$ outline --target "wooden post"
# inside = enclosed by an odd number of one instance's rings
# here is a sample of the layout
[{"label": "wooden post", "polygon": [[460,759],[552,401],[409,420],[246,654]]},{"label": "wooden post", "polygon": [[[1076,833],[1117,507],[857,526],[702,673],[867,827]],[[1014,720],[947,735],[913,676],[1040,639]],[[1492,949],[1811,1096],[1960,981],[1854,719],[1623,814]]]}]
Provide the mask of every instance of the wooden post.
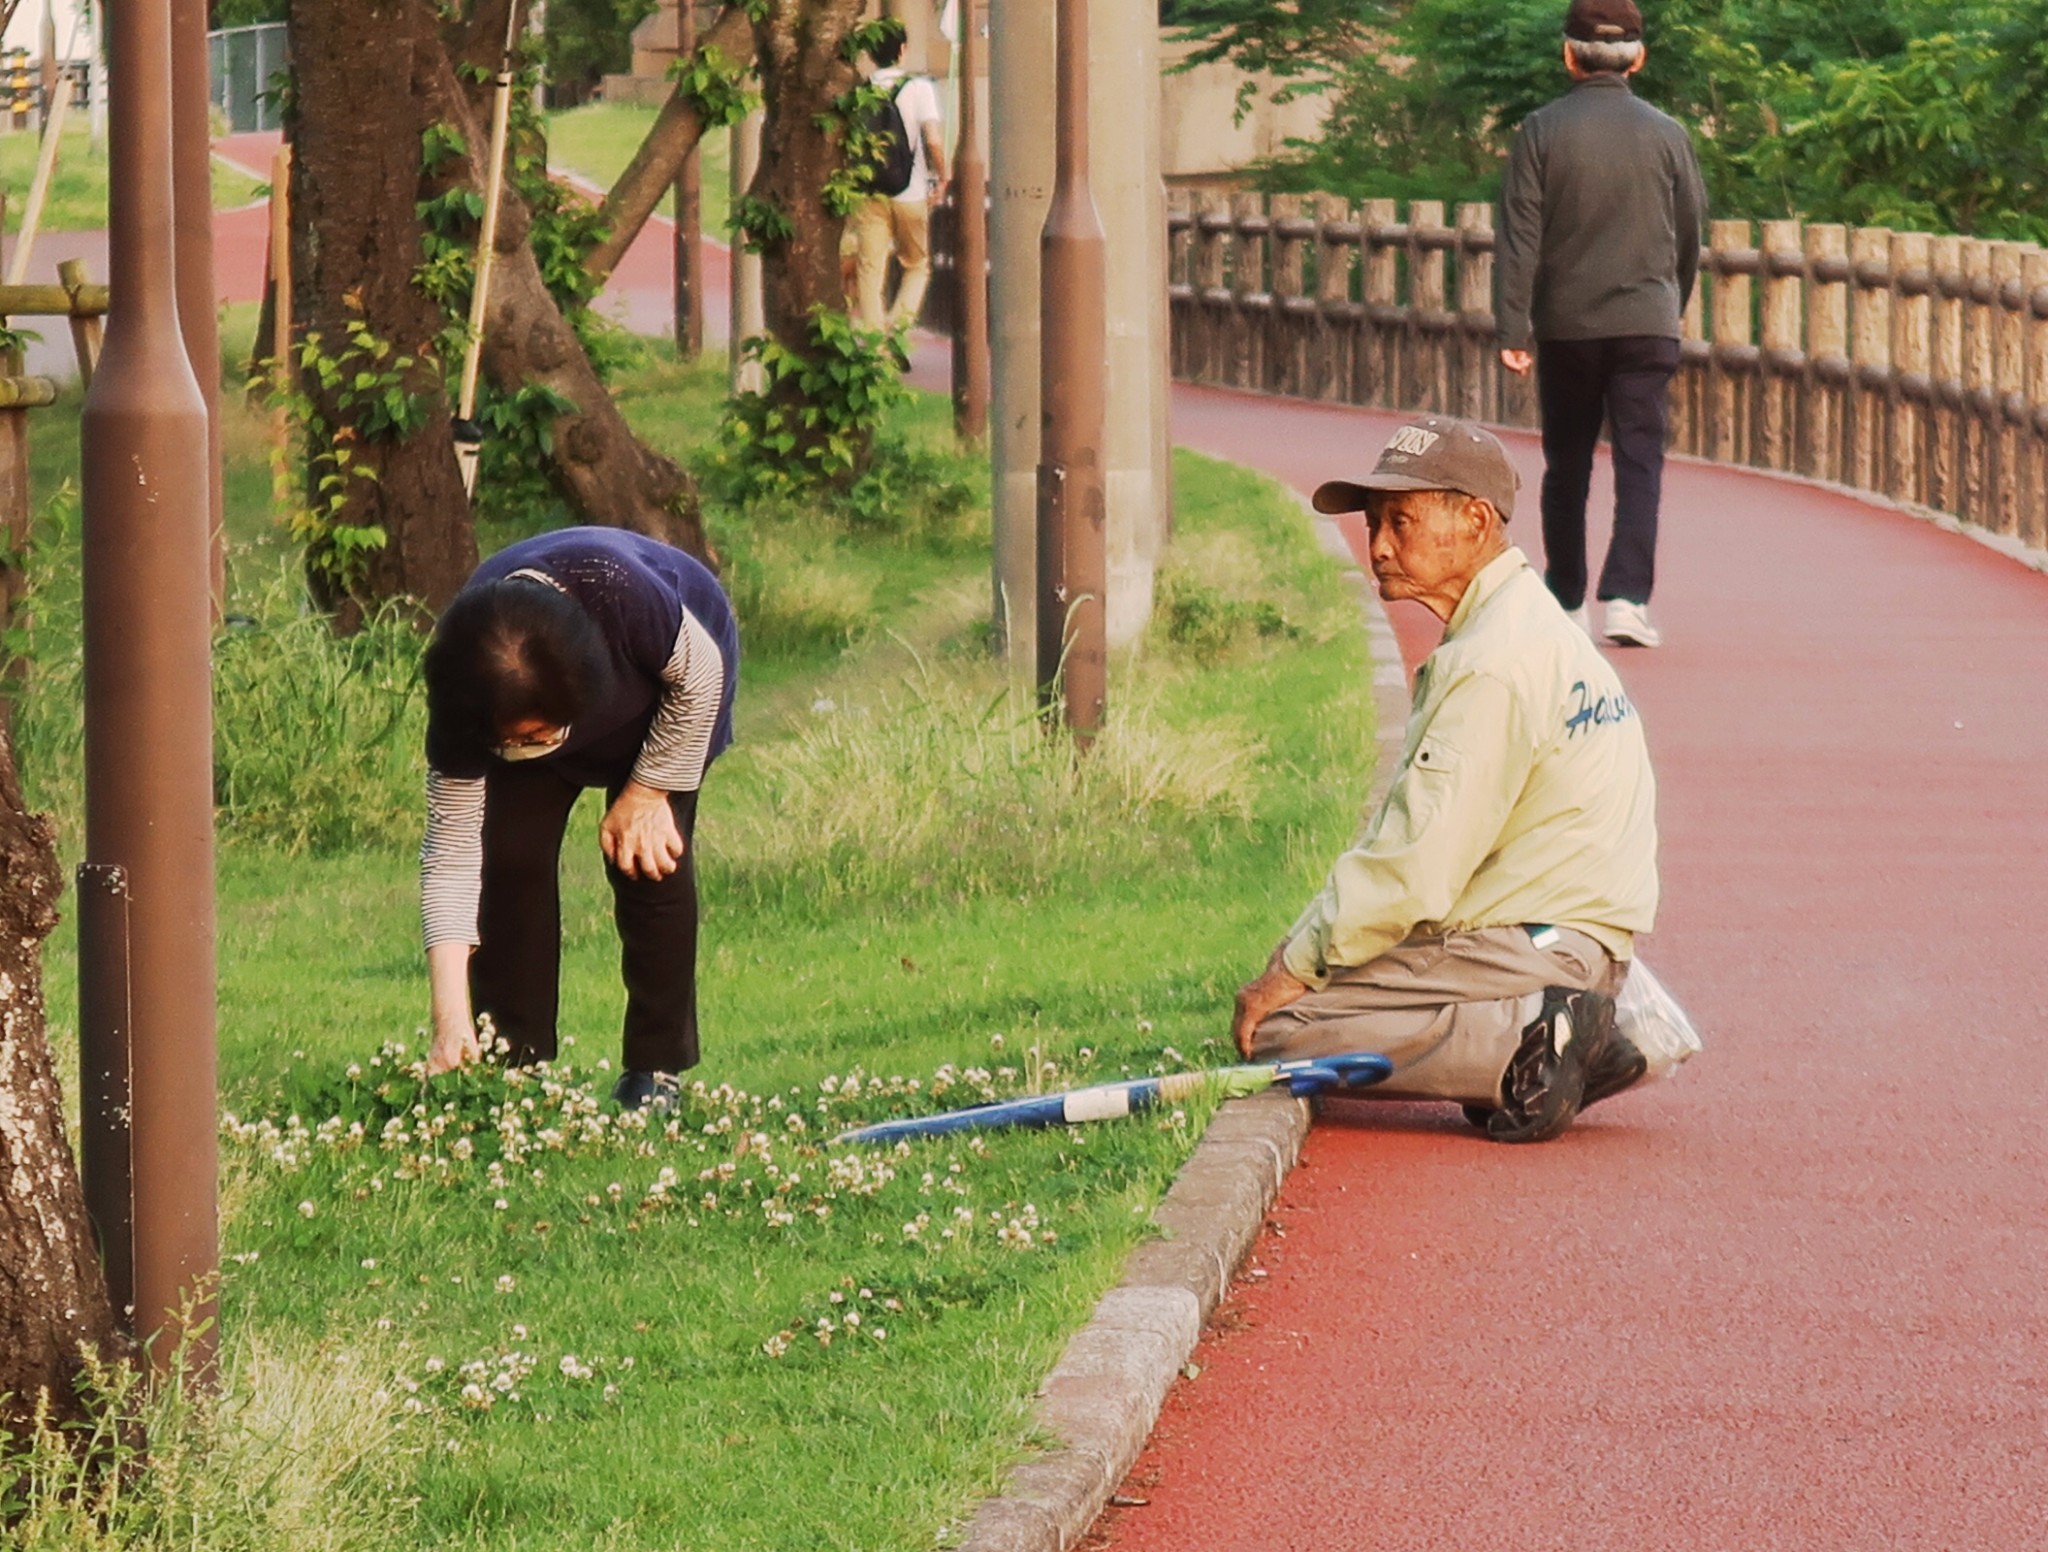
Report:
[{"label": "wooden post", "polygon": [[1808,406],[1804,421],[1800,470],[1810,477],[1843,482],[1848,360],[1848,285],[1846,280],[1823,278],[1824,267],[1847,262],[1847,228],[1836,223],[1807,226],[1803,237],[1808,271],[1805,299]]},{"label": "wooden post", "polygon": [[1309,205],[1305,195],[1277,194],[1270,200],[1272,274],[1270,304],[1266,328],[1267,372],[1263,384],[1266,390],[1299,397],[1307,394],[1309,326],[1297,303],[1307,295],[1306,240],[1283,231],[1283,225],[1301,220]]},{"label": "wooden post", "polygon": [[1928,467],[1928,502],[1940,510],[1960,514],[1963,508],[1964,404],[1963,291],[1967,283],[1962,269],[1962,241],[1954,237],[1935,237],[1930,246],[1930,267],[1933,273],[1931,373],[1933,380]]},{"label": "wooden post", "polygon": [[1239,193],[1231,199],[1231,287],[1234,305],[1230,314],[1230,370],[1227,382],[1238,388],[1255,389],[1265,387],[1265,319],[1260,314],[1271,298],[1267,282],[1266,196],[1255,193]]},{"label": "wooden post", "polygon": [[78,295],[90,281],[83,258],[72,258],[60,262],[57,269],[60,282],[72,301],[72,310],[69,321],[82,386],[89,389],[98,363],[102,340],[102,321],[99,316],[80,313],[77,309]]},{"label": "wooden post", "polygon": [[1229,195],[1207,190],[1198,198],[1195,249],[1195,283],[1198,313],[1201,319],[1198,380],[1214,384],[1229,382],[1231,294],[1228,284],[1230,256]]},{"label": "wooden post", "polygon": [[1199,327],[1199,299],[1194,287],[1194,202],[1187,189],[1170,188],[1167,193],[1169,232],[1167,252],[1167,281],[1169,293],[1169,360],[1171,377],[1181,380],[1195,380],[1199,375],[1193,364],[1192,342]]},{"label": "wooden post", "polygon": [[[1732,367],[1728,351],[1738,351],[1752,343],[1752,288],[1749,276],[1715,272],[1709,301],[1714,357],[1709,382],[1706,448],[1708,456],[1719,462],[1740,462],[1746,451],[1743,423],[1746,400],[1740,372]],[[1745,219],[1724,219],[1711,222],[1710,250],[1717,255],[1748,248],[1751,224]]]},{"label": "wooden post", "polygon": [[1762,370],[1758,460],[1770,469],[1785,470],[1793,468],[1801,404],[1803,275],[1790,267],[1803,262],[1799,220],[1768,220],[1761,223],[1760,245],[1763,267]]},{"label": "wooden post", "polygon": [[[1892,426],[1889,442],[1887,493],[1898,499],[1924,505],[1927,499],[1927,467],[1926,444],[1932,384],[1932,305],[1930,292],[1919,288],[1930,282],[1931,238],[1922,233],[1894,233],[1890,257],[1893,285],[1891,359],[1895,376]],[[1903,284],[1912,286],[1914,294],[1905,294]]]},{"label": "wooden post", "polygon": [[1992,312],[1995,301],[1991,286],[1991,243],[1968,238],[1961,243],[1962,271],[1965,283],[1963,315],[1961,506],[1957,514],[1986,527],[1993,527],[1994,497],[1991,466],[1997,408],[1993,375],[1994,358]]},{"label": "wooden post", "polygon": [[1880,377],[1890,366],[1890,230],[1885,228],[1855,228],[1850,235],[1853,292],[1851,354],[1855,368],[1850,425],[1852,440],[1850,482],[1862,489],[1880,490],[1884,487],[1888,389]]},{"label": "wooden post", "polygon": [[1408,369],[1404,375],[1404,407],[1446,413],[1449,402],[1449,370],[1446,333],[1442,327],[1447,311],[1447,256],[1442,248],[1424,248],[1423,234],[1445,228],[1445,207],[1441,200],[1416,200],[1409,203]]},{"label": "wooden post", "polygon": [[1319,195],[1315,209],[1318,226],[1315,329],[1317,342],[1311,395],[1325,400],[1340,400],[1352,378],[1352,351],[1357,335],[1345,322],[1351,307],[1356,244],[1332,233],[1332,229],[1350,222],[1350,206],[1343,197]]},{"label": "wooden post", "polygon": [[1989,304],[1993,358],[1992,391],[1996,397],[1990,422],[1995,500],[1990,517],[1999,533],[2018,536],[2027,524],[2023,485],[2020,423],[2026,380],[2023,312],[2027,300],[2021,288],[2026,244],[2000,241],[1992,246],[1991,262],[1992,298]]},{"label": "wooden post", "polygon": [[1482,202],[1466,202],[1457,206],[1455,224],[1460,235],[1456,275],[1457,320],[1453,337],[1455,364],[1453,406],[1460,417],[1477,420],[1495,420],[1497,395],[1493,390],[1499,375],[1492,325],[1492,266],[1490,249],[1482,249],[1474,239],[1490,236],[1492,206]]},{"label": "wooden post", "polygon": [[2021,538],[2035,548],[2048,547],[2048,321],[2034,307],[2034,298],[2048,299],[2048,250],[2032,247],[2023,258],[2022,284],[2030,303],[2022,315],[2026,380],[2025,400],[2029,411],[2028,423],[2022,430],[2025,501]]},{"label": "wooden post", "polygon": [[1389,407],[1395,404],[1398,385],[1398,326],[1390,320],[1398,301],[1399,253],[1393,243],[1377,233],[1397,223],[1397,204],[1389,198],[1363,201],[1360,208],[1363,231],[1361,331],[1364,348],[1359,352],[1361,376],[1356,397],[1362,403]]}]

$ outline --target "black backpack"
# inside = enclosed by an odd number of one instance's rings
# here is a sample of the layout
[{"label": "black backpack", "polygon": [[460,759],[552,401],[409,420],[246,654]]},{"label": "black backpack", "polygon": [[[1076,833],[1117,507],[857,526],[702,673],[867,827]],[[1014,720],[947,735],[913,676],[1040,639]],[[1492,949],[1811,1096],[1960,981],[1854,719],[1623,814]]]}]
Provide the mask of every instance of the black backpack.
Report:
[{"label": "black backpack", "polygon": [[872,108],[864,127],[866,154],[862,159],[865,184],[873,194],[893,197],[902,193],[909,187],[915,168],[914,152],[909,135],[897,102],[897,97],[911,78],[898,82],[887,98]]}]

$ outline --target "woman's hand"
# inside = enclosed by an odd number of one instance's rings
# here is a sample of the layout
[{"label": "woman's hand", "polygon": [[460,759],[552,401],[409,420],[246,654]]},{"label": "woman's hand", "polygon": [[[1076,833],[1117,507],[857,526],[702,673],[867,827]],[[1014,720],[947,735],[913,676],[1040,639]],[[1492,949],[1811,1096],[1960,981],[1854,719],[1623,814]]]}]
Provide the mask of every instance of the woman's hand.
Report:
[{"label": "woman's hand", "polygon": [[666,792],[630,779],[600,822],[600,848],[606,860],[628,877],[657,881],[676,871],[685,852],[685,842],[675,822]]},{"label": "woman's hand", "polygon": [[467,976],[471,946],[463,943],[438,943],[428,950],[432,1035],[425,1068],[429,1076],[456,1069],[480,1058],[482,1050],[471,1009]]}]

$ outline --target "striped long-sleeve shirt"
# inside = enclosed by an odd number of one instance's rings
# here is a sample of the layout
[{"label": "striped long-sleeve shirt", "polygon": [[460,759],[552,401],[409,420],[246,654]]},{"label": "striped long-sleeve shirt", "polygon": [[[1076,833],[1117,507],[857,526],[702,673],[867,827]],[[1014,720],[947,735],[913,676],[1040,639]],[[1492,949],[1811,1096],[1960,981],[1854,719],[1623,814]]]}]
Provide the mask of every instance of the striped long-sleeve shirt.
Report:
[{"label": "striped long-sleeve shirt", "polygon": [[[559,530],[506,548],[477,568],[470,587],[521,576],[556,587],[587,609],[609,649],[607,682],[588,713],[578,716],[562,749],[546,757],[573,780],[599,786],[624,775],[663,791],[695,791],[711,761],[729,745],[738,653],[737,631],[729,604],[711,573],[687,554],[649,539],[606,527]],[[443,942],[476,943],[481,884],[486,777],[452,774],[429,766],[426,832],[421,855],[421,894],[424,937],[429,948]],[[643,722],[647,729],[628,770],[600,770],[579,756]]]}]

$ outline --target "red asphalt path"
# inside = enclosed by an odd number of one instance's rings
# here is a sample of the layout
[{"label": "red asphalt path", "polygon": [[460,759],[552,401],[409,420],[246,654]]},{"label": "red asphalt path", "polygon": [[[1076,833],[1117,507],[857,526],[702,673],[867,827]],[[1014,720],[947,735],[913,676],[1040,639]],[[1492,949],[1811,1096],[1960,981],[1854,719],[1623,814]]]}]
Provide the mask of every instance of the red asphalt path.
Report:
[{"label": "red asphalt path", "polygon": [[[1448,1107],[1344,1103],[1323,1112],[1248,1264],[1122,1491],[1147,1503],[1109,1512],[1088,1545],[1120,1551],[1319,1548],[2019,1549],[2048,1547],[2048,1226],[2039,1120],[2048,1104],[2048,579],[1953,534],[1839,494],[1728,469],[1678,462],[1667,470],[1656,613],[1669,645],[1613,657],[1643,714],[1660,785],[1664,906],[1644,954],[1696,1015],[1708,1049],[1670,1083],[1609,1102],[1552,1145],[1521,1149],[1486,1144]],[[1272,472],[1298,489],[1369,468],[1394,416],[1185,388],[1175,394],[1175,441]],[[1514,537],[1533,553],[1539,453],[1511,437],[1525,487]],[[1410,659],[1434,633],[1398,622]],[[1270,945],[1245,944],[1247,976]]]}]

